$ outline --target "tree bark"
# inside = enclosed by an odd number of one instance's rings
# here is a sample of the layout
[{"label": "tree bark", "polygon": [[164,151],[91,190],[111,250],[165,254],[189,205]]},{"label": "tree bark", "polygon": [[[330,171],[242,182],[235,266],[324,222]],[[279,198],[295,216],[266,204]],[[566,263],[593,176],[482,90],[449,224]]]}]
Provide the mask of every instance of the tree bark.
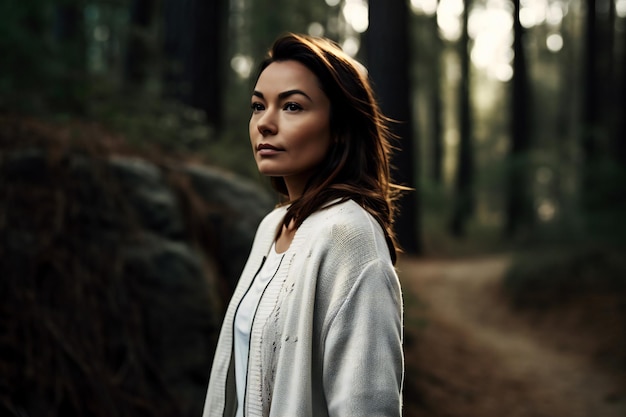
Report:
[{"label": "tree bark", "polygon": [[587,8],[585,27],[585,68],[584,79],[583,120],[584,124],[583,128],[582,147],[585,162],[590,162],[595,160],[597,156],[597,145],[595,134],[598,122],[598,100],[597,87],[598,72],[597,53],[596,0],[587,0],[586,4]]},{"label": "tree bark", "polygon": [[514,0],[514,51],[512,89],[511,134],[511,144],[508,159],[508,172],[506,212],[507,216],[505,230],[507,236],[512,237],[519,234],[522,228],[530,226],[532,222],[533,211],[531,199],[529,194],[528,173],[530,141],[529,97],[528,96],[529,86],[524,46],[524,30],[519,20],[520,0]]},{"label": "tree bark", "polygon": [[167,96],[176,98],[193,107],[203,111],[209,124],[218,129],[222,127],[224,115],[223,108],[223,87],[226,75],[226,40],[227,4],[225,0],[181,0],[166,0],[164,4],[164,52],[167,63],[164,74],[165,92]]},{"label": "tree bark", "polygon": [[471,112],[470,93],[470,44],[468,30],[469,11],[471,7],[471,0],[466,0],[464,5],[463,18],[463,29],[460,46],[461,75],[459,93],[459,128],[460,138],[458,150],[458,158],[455,182],[455,198],[451,226],[452,236],[461,237],[465,235],[467,222],[473,211],[474,202],[473,189],[473,180],[474,174],[473,157]]},{"label": "tree bark", "polygon": [[432,124],[431,138],[431,180],[436,184],[440,185],[443,181],[443,160],[444,156],[443,135],[443,111],[441,81],[442,68],[441,61],[441,52],[443,46],[438,31],[437,15],[435,13],[430,20],[432,27],[432,34],[434,42],[432,52],[431,76],[430,99],[430,104],[432,108],[432,116],[431,120]]},{"label": "tree bark", "polygon": [[226,6],[225,1],[219,0],[208,1],[204,0],[194,0],[192,30],[193,36],[191,53],[189,57],[190,75],[192,88],[190,93],[189,104],[204,111],[210,124],[219,129],[222,125],[223,116],[222,105],[225,63],[226,28],[224,27]]},{"label": "tree bark", "polygon": [[[617,120],[615,132],[613,136],[613,152],[618,164],[626,168],[626,117],[623,116],[626,115],[626,31],[622,31],[621,49],[616,52],[615,66],[614,73],[617,96],[615,105]],[[613,0],[612,4],[613,8],[615,3]]]},{"label": "tree bark", "polygon": [[581,204],[588,223],[592,220],[593,214],[603,205],[601,193],[597,188],[600,174],[598,168],[601,157],[601,137],[600,133],[601,125],[601,112],[599,107],[601,103],[599,90],[601,86],[599,80],[601,72],[600,53],[598,46],[600,28],[598,26],[596,0],[586,0],[586,17],[584,29],[585,52],[584,57],[584,67],[583,102],[582,114],[583,126],[581,141],[581,145],[583,160],[581,184]]},{"label": "tree bark", "polygon": [[154,23],[156,8],[156,4],[155,0],[133,0],[131,4],[128,41],[125,64],[125,79],[126,85],[132,88],[142,88],[146,82],[150,73],[153,69],[155,59],[150,37],[150,33],[151,27]]},{"label": "tree bark", "polygon": [[[391,130],[399,139],[397,146],[398,150],[393,157],[392,162],[395,167],[394,182],[415,188],[417,172],[414,168],[416,159],[415,155],[411,88],[409,75],[410,59],[408,24],[408,9],[405,0],[370,0],[369,5],[370,24],[366,35],[369,70],[383,113],[397,122],[392,124]],[[422,249],[420,235],[420,213],[418,200],[419,192],[407,192],[399,201],[400,212],[396,220],[396,231],[400,244],[407,253],[420,253]]]},{"label": "tree bark", "polygon": [[56,7],[55,35],[61,56],[57,57],[63,64],[63,71],[57,74],[57,84],[62,87],[62,97],[57,97],[63,104],[80,115],[85,111],[85,92],[87,79],[86,40],[84,31],[85,25],[81,6],[79,2],[67,2]]}]

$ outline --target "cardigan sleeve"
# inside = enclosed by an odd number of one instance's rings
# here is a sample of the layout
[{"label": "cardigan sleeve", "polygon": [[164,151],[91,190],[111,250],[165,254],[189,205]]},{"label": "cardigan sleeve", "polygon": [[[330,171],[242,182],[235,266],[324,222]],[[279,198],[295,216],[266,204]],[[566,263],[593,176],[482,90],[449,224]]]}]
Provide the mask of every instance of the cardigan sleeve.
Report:
[{"label": "cardigan sleeve", "polygon": [[350,280],[352,286],[331,319],[327,323],[326,335],[324,340],[323,371],[324,392],[330,416],[336,417],[353,416],[400,416],[402,407],[402,388],[404,367],[402,349],[402,299],[399,280],[389,260],[374,259],[364,266],[363,270],[354,281]]}]

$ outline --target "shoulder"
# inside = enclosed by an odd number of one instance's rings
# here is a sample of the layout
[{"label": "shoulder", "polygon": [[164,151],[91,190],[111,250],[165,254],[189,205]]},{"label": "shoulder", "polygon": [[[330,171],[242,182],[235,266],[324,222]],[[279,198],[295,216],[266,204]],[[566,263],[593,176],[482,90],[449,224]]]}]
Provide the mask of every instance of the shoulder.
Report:
[{"label": "shoulder", "polygon": [[389,252],[382,227],[365,209],[352,200],[348,200],[337,204],[332,204],[316,213],[307,220],[312,240],[318,244],[327,245],[328,251],[340,257],[357,256],[361,259],[385,258],[389,257]]},{"label": "shoulder", "polygon": [[349,200],[342,203],[329,207],[328,211],[326,227],[330,229],[332,238],[343,240],[343,239],[366,238],[382,238],[384,241],[384,234],[381,226],[365,209],[352,200]]},{"label": "shoulder", "polygon": [[383,294],[389,294],[394,301],[393,306],[401,305],[400,284],[394,267],[391,261],[389,252],[382,228],[374,218],[364,209],[352,200],[322,210],[314,218],[313,231],[307,239],[310,249],[311,259],[315,261],[316,287],[316,313],[326,329],[330,328],[341,309],[350,308],[360,302],[366,302],[371,310]]},{"label": "shoulder", "polygon": [[378,225],[372,216],[362,207],[352,200],[348,200],[338,203],[331,203],[312,215],[306,220],[315,223],[318,227],[338,229],[339,228],[346,228],[365,232],[370,231],[373,224]]}]

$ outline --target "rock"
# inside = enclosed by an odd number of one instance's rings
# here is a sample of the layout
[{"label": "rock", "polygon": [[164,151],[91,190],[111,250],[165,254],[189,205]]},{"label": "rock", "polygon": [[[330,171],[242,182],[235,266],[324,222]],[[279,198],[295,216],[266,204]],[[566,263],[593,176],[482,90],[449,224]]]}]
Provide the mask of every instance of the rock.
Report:
[{"label": "rock", "polygon": [[137,218],[143,227],[156,233],[173,238],[180,238],[183,232],[183,221],[174,193],[168,187],[159,168],[153,164],[138,158],[119,157],[115,156],[109,159],[109,164],[120,183],[130,203],[137,214]]},{"label": "rock", "polygon": [[192,185],[195,190],[202,199],[211,206],[212,210],[208,214],[208,220],[215,228],[217,242],[216,249],[217,259],[229,281],[232,290],[243,269],[248,256],[257,227],[265,215],[270,212],[276,203],[263,189],[252,183],[212,167],[196,166],[184,166],[184,172],[190,176]]},{"label": "rock", "polygon": [[259,221],[274,206],[266,191],[250,182],[212,168],[176,162],[165,166],[137,156],[103,155],[67,148],[24,147],[0,154],[0,368],[11,385],[0,382],[0,415],[99,416],[200,416],[212,359],[225,305],[246,259]]}]

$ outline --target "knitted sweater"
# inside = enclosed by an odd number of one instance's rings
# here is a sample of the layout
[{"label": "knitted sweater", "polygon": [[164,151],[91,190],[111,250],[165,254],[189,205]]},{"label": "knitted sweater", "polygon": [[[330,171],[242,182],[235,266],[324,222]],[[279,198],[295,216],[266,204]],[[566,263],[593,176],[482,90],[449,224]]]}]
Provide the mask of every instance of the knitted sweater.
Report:
[{"label": "knitted sweater", "polygon": [[[246,395],[244,402],[244,416],[306,417],[311,416],[401,416],[401,395],[404,369],[402,349],[402,299],[399,281],[392,265],[383,232],[377,221],[355,202],[349,200],[321,210],[309,216],[298,229],[279,269],[263,294],[252,325]],[[233,321],[238,305],[264,261],[287,209],[282,207],[274,210],[260,223],[248,260],[225,315],[212,367],[203,416],[234,416],[237,405],[233,368]]]}]

